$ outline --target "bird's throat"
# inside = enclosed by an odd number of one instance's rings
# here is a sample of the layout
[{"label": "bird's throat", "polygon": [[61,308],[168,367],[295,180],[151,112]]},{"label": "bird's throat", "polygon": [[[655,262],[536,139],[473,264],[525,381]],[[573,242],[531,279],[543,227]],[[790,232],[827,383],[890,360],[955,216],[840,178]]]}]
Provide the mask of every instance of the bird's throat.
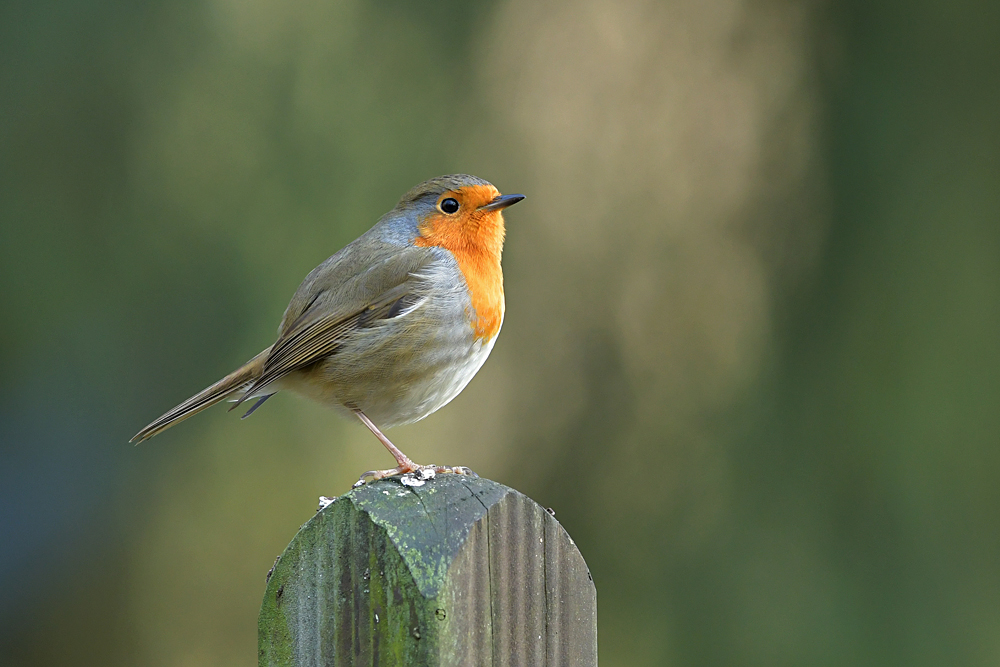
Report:
[{"label": "bird's throat", "polygon": [[504,224],[501,212],[488,212],[462,220],[447,219],[442,216],[430,216],[420,227],[420,234],[414,239],[414,245],[422,247],[441,247],[453,255],[464,277],[469,290],[473,311],[472,316],[476,339],[489,341],[499,333],[504,311],[503,277],[501,266],[501,258],[504,235]]}]

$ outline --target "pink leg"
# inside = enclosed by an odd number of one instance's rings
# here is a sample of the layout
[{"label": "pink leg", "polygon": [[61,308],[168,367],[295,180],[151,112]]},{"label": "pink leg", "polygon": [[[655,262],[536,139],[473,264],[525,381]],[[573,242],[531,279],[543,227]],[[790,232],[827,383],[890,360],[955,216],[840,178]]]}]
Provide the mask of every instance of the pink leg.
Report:
[{"label": "pink leg", "polygon": [[[355,408],[354,412],[362,422],[389,451],[399,467],[392,474],[396,474],[406,472],[412,472],[420,467],[415,463],[405,454],[398,449],[378,428],[366,414]],[[379,475],[374,479],[380,479],[388,475]],[[387,471],[375,471],[376,473]]]},{"label": "pink leg", "polygon": [[470,469],[463,466],[447,467],[431,465],[423,466],[415,463],[399,450],[375,425],[360,409],[351,408],[358,417],[394,457],[397,463],[397,467],[393,469],[368,471],[362,474],[358,484],[362,484],[367,477],[376,480],[400,474],[405,474],[426,469],[433,469],[434,473],[451,473],[476,475]]}]

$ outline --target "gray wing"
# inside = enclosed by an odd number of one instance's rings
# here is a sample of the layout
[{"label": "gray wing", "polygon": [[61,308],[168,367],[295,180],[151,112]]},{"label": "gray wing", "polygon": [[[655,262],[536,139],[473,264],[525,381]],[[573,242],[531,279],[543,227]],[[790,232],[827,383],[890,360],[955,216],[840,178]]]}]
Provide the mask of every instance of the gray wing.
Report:
[{"label": "gray wing", "polygon": [[307,277],[297,291],[284,315],[279,337],[270,350],[260,375],[231,409],[235,408],[247,398],[284,375],[312,364],[334,353],[351,332],[379,320],[397,316],[417,300],[416,289],[420,280],[417,274],[434,260],[434,252],[428,248],[405,248],[375,242],[362,250],[349,246],[323,263]]}]

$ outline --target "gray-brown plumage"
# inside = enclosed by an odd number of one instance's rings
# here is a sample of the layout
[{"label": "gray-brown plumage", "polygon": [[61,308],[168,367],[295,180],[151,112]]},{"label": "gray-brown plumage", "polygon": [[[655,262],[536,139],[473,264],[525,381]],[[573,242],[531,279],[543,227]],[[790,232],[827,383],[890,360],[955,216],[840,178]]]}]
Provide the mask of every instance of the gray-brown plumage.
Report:
[{"label": "gray-brown plumage", "polygon": [[396,456],[401,468],[415,465],[396,450],[373,424],[385,427],[419,420],[449,402],[468,383],[490,353],[502,320],[503,298],[500,259],[504,230],[501,209],[523,198],[519,195],[501,196],[492,185],[475,177],[460,175],[432,179],[411,190],[372,229],[315,268],[300,285],[283,315],[276,342],[231,374],[167,412],[138,433],[132,441],[142,441],[220,401],[234,399],[236,407],[248,399],[259,398],[248,414],[269,396],[283,389],[293,390],[361,418]]}]

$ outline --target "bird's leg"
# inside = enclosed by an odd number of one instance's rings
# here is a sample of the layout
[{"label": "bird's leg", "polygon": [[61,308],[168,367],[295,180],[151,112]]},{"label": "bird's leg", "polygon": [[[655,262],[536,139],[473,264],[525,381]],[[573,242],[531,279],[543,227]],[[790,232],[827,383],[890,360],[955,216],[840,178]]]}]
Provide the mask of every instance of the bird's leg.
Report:
[{"label": "bird's leg", "polygon": [[432,465],[424,466],[415,463],[399,450],[375,425],[360,409],[354,408],[351,409],[393,456],[397,463],[397,467],[393,469],[367,471],[361,475],[359,481],[355,486],[363,484],[370,477],[373,481],[400,474],[417,473],[420,479],[412,485],[423,485],[423,480],[432,478],[437,473],[451,473],[477,476],[472,470],[464,466],[449,467]]},{"label": "bird's leg", "polygon": [[371,477],[375,480],[394,475],[412,472],[420,467],[399,450],[374,424],[360,409],[353,408],[353,411],[357,416],[386,448],[395,459],[397,463],[397,468],[393,469],[369,471],[362,474],[361,479],[363,480],[367,477]]}]

